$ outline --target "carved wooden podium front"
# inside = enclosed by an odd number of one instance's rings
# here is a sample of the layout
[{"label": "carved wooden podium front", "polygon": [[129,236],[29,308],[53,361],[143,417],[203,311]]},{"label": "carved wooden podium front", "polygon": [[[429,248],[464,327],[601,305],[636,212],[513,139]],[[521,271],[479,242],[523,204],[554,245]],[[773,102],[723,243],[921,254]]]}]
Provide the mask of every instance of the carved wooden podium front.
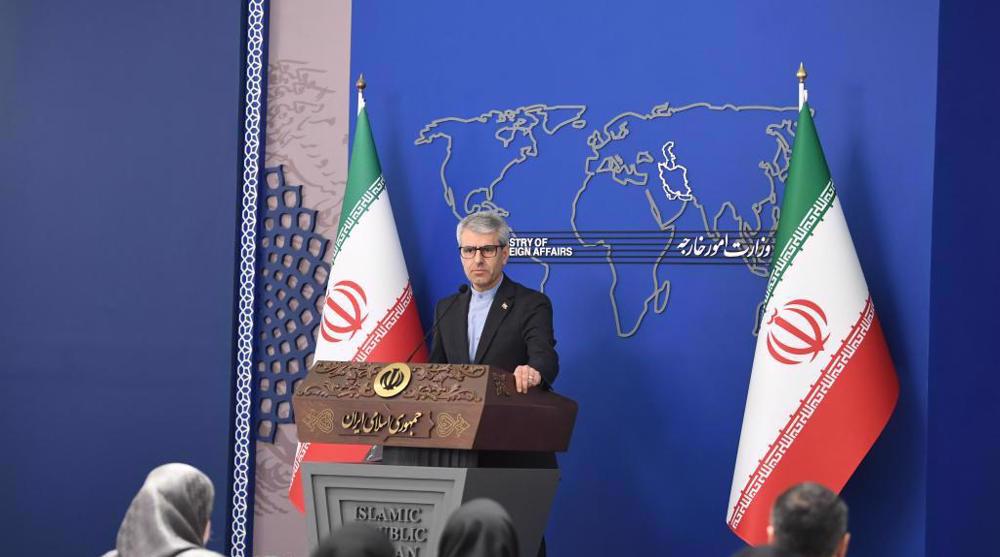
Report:
[{"label": "carved wooden podium front", "polygon": [[464,501],[483,496],[495,499],[507,508],[517,528],[523,555],[534,556],[543,533],[558,479],[558,469],[478,467],[483,451],[542,453],[567,451],[577,410],[576,403],[549,391],[531,388],[527,394],[516,393],[513,374],[489,366],[473,365],[340,362],[317,362],[296,388],[293,400],[299,439],[304,442],[382,445],[385,459],[379,464],[304,463],[302,473],[311,545],[346,522],[363,522],[382,529],[397,546],[397,556],[436,556],[439,535],[449,514]]}]

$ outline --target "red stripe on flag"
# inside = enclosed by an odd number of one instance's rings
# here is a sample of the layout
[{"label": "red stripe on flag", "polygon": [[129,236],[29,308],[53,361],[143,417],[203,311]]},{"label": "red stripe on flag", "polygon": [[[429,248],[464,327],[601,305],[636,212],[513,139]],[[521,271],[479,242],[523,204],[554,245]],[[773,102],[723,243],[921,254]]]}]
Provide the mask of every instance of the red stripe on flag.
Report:
[{"label": "red stripe on flag", "polygon": [[[371,445],[357,445],[309,443],[301,462],[329,462],[358,463],[363,462],[365,457],[371,448]],[[299,465],[295,464],[293,471],[293,476],[288,495],[291,502],[300,512],[305,513],[304,494]]]},{"label": "red stripe on flag", "polygon": [[[426,345],[423,341],[423,332],[416,306],[413,302],[412,288],[408,282],[401,295],[365,340],[355,357],[354,361],[387,362],[404,361],[419,343],[419,347],[410,362],[426,362],[428,357]],[[351,445],[310,443],[306,448],[301,462],[342,462],[357,463],[362,462],[370,449],[371,445]],[[289,499],[300,512],[305,512],[304,499],[304,492],[298,465],[293,464],[293,472],[289,492]]]},{"label": "red stripe on flag", "polygon": [[408,303],[397,320],[386,334],[365,359],[372,362],[394,362],[403,361],[419,345],[418,350],[410,361],[417,362],[426,362],[428,357],[426,345],[422,340],[424,335],[415,303]]},{"label": "red stripe on flag", "polygon": [[[422,349],[426,350],[422,345],[423,332],[413,301],[412,286],[408,282],[403,291],[394,304],[381,318],[374,329],[370,331],[351,361],[383,362],[399,361],[406,358],[419,341]],[[425,361],[426,351],[419,357],[421,353],[415,354],[413,361]],[[398,326],[402,322],[406,327]]]},{"label": "red stripe on flag", "polygon": [[[845,367],[808,418],[805,424],[766,477],[735,527],[732,520],[729,527],[750,545],[766,544],[766,530],[773,501],[792,485],[807,481],[817,482],[839,493],[888,422],[898,398],[899,385],[879,321],[876,314],[866,335]],[[772,445],[772,452],[805,409],[805,401]],[[755,475],[768,465],[763,460]],[[743,492],[752,488],[752,476]],[[817,383],[825,380],[822,376]]]}]

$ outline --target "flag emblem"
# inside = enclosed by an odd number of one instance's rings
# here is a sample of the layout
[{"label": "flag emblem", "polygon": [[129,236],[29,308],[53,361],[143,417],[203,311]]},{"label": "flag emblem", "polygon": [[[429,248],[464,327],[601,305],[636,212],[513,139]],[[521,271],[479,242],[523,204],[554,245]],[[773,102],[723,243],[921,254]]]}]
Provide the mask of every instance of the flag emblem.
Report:
[{"label": "flag emblem", "polygon": [[349,340],[361,329],[366,318],[367,297],[364,290],[356,283],[348,280],[341,280],[334,285],[329,290],[325,305],[322,329],[322,335],[328,342],[339,342],[343,340]]},{"label": "flag emblem", "polygon": [[781,363],[788,365],[794,365],[815,360],[818,354],[824,350],[825,344],[829,337],[827,316],[820,306],[808,299],[795,299],[785,304],[781,309],[775,308],[767,323],[767,348],[772,358]]}]

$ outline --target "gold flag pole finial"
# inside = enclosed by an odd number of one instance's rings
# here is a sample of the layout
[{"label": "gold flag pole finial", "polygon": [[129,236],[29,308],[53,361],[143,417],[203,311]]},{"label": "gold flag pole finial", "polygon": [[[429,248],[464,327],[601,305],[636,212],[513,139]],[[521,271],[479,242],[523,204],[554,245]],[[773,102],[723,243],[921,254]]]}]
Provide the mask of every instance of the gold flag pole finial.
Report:
[{"label": "gold flag pole finial", "polygon": [[355,85],[359,92],[363,92],[367,85],[366,81],[365,81],[363,73],[361,75],[360,73],[358,80],[357,80]]},{"label": "gold flag pole finial", "polygon": [[805,69],[804,65],[801,61],[796,75],[799,81],[798,86],[798,107],[801,111],[803,107],[808,100],[808,91],[806,90],[805,81],[807,77],[807,73]]}]

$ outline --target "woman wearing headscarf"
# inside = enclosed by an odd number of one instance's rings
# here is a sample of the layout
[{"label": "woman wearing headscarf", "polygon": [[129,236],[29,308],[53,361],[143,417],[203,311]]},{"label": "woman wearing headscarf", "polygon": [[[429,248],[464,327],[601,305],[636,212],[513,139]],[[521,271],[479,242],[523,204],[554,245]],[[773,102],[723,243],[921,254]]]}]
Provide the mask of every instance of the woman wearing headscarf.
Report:
[{"label": "woman wearing headscarf", "polygon": [[143,485],[130,504],[117,535],[116,549],[105,554],[104,557],[222,557],[219,553],[203,549],[209,535],[210,519],[214,496],[214,488],[208,477],[194,467],[179,463],[172,463],[157,467],[148,475]]},{"label": "woman wearing headscarf", "polygon": [[310,557],[394,557],[395,550],[392,544],[383,533],[372,527],[356,523],[350,523],[335,531],[314,550]]},{"label": "woman wearing headscarf", "polygon": [[474,499],[464,504],[451,515],[443,531],[439,546],[439,557],[519,557],[519,544],[516,532],[510,517],[503,507],[494,501],[487,499]]}]

